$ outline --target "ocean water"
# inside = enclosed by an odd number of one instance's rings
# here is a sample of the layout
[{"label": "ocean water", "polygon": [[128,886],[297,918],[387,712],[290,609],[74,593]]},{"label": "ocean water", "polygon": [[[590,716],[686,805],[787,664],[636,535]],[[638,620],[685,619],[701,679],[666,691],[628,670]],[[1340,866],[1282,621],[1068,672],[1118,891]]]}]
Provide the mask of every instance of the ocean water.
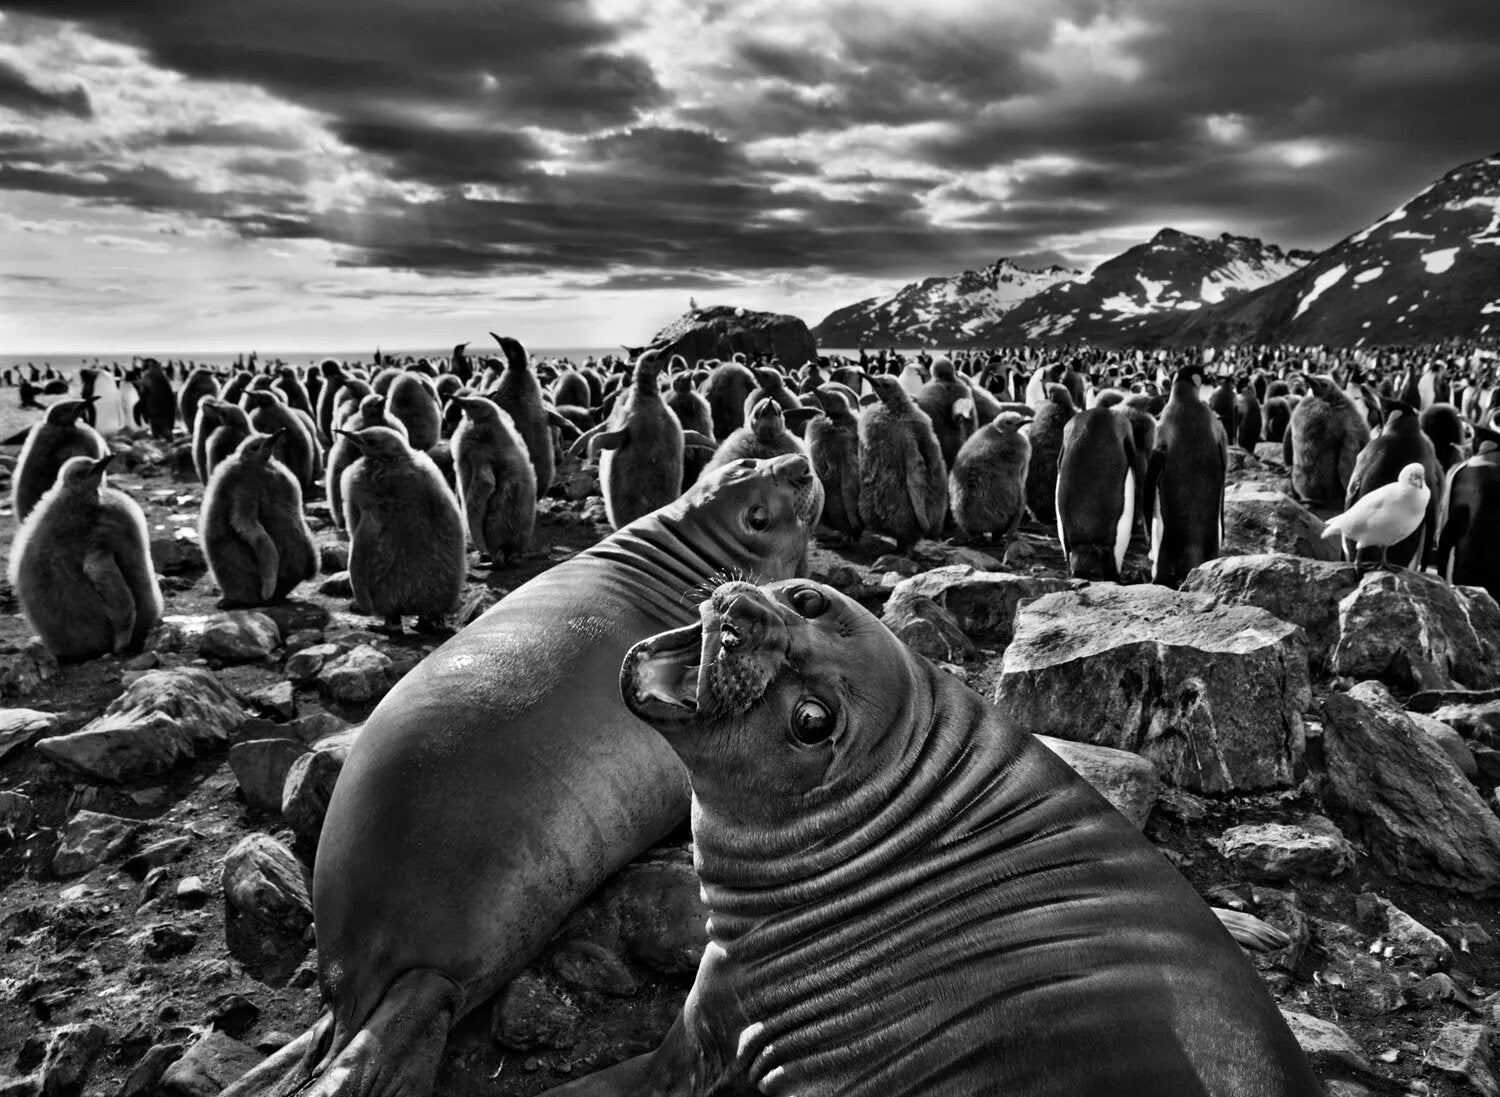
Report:
[{"label": "ocean water", "polygon": [[[41,354],[0,354],[0,370],[35,364],[39,369],[49,365],[56,370],[70,373],[86,366],[118,364],[126,369],[133,363],[135,351],[113,354],[87,354],[65,353]],[[258,360],[261,364],[279,362],[299,367],[319,362],[330,357],[348,364],[367,364],[373,361],[374,347],[368,352],[310,350],[260,354]],[[581,364],[591,355],[599,360],[606,354],[621,355],[619,346],[601,347],[529,347],[533,359],[563,359]],[[221,367],[233,366],[242,359],[242,352],[187,352],[164,354],[145,351],[142,356],[154,356],[160,360]],[[401,360],[420,357],[445,358],[453,351],[449,348],[382,349],[382,355]],[[471,356],[476,358],[487,356],[489,352]]]}]

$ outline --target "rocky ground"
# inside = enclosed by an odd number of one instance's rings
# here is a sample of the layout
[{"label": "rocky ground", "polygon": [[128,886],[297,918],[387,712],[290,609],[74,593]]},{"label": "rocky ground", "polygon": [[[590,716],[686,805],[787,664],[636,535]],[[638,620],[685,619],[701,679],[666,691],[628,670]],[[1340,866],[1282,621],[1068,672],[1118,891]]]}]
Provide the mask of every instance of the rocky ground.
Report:
[{"label": "rocky ground", "polygon": [[[1070,582],[1051,531],[1028,525],[1002,558],[925,541],[913,558],[888,557],[881,542],[814,551],[814,571],[884,614],[899,634],[1037,731],[1094,745],[1054,745],[1132,817],[1214,906],[1256,916],[1272,927],[1254,960],[1334,1094],[1500,1094],[1490,1059],[1493,1025],[1500,1025],[1500,830],[1495,789],[1500,783],[1500,609],[1434,581],[1358,573],[1328,560],[1316,520],[1279,494],[1283,474],[1268,452],[1237,456],[1229,546],[1243,553],[1200,569],[1183,592]],[[0,1094],[209,1094],[314,1021],[318,1009],[308,884],[320,814],[359,720],[441,638],[379,635],[350,610],[342,547],[320,502],[310,505],[325,572],[292,603],[261,613],[221,614],[193,535],[202,490],[171,456],[140,443],[114,482],[146,507],[170,616],[143,656],[59,667],[34,646],[7,590],[0,635],[0,771],[0,1077]],[[499,1000],[473,1012],[452,1038],[438,1088],[445,1094],[527,1095],[656,1044],[686,994],[701,946],[702,923],[684,830],[613,879]],[[599,501],[575,479],[575,496],[545,500],[533,552],[515,568],[470,576],[465,615],[607,534]],[[1144,558],[1132,553],[1127,578],[1143,578]]]}]

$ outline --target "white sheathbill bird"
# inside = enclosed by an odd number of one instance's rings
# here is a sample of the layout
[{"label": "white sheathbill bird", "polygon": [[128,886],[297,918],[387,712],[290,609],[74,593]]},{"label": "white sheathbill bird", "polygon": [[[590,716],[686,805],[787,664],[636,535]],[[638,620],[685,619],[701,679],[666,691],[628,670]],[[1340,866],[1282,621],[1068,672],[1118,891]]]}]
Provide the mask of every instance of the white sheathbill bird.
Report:
[{"label": "white sheathbill bird", "polygon": [[1389,547],[1411,535],[1422,523],[1431,496],[1422,464],[1413,462],[1404,467],[1396,481],[1382,486],[1362,496],[1351,508],[1327,521],[1323,537],[1340,536],[1354,542],[1357,550],[1375,546],[1381,550],[1381,567],[1387,567],[1386,553]]}]

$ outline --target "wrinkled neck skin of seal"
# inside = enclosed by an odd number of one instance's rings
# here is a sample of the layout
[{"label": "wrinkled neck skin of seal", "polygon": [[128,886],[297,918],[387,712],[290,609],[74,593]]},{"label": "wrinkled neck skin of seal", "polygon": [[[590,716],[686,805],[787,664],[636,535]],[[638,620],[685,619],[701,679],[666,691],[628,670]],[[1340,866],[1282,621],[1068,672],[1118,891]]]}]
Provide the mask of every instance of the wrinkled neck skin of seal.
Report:
[{"label": "wrinkled neck skin of seal", "polygon": [[[885,722],[876,735],[868,724],[860,729],[861,758],[795,802],[747,788],[743,773],[718,783],[703,777],[687,749],[673,742],[688,760],[694,787],[692,820],[697,868],[710,914],[710,937],[741,960],[781,949],[814,930],[807,917],[836,925],[849,897],[900,892],[913,885],[913,875],[941,868],[926,856],[908,857],[951,828],[966,809],[983,802],[987,818],[1009,813],[1025,795],[1001,783],[1024,746],[1020,735],[1007,729],[981,740],[970,733],[984,718],[976,697],[902,648],[897,668],[880,667],[881,695],[906,698],[904,705],[873,705],[860,716]],[[946,718],[936,719],[940,690]]]}]

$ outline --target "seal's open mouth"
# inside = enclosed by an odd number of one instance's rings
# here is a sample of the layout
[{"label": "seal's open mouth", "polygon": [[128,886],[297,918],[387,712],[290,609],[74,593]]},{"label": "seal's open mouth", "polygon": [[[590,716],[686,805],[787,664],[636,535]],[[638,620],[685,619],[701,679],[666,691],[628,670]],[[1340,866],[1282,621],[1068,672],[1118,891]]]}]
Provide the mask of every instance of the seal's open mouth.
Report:
[{"label": "seal's open mouth", "polygon": [[634,714],[651,723],[682,721],[697,712],[698,697],[704,685],[704,670],[708,663],[704,648],[704,629],[700,623],[657,635],[638,643],[628,652],[622,666],[621,690],[626,704]]}]

